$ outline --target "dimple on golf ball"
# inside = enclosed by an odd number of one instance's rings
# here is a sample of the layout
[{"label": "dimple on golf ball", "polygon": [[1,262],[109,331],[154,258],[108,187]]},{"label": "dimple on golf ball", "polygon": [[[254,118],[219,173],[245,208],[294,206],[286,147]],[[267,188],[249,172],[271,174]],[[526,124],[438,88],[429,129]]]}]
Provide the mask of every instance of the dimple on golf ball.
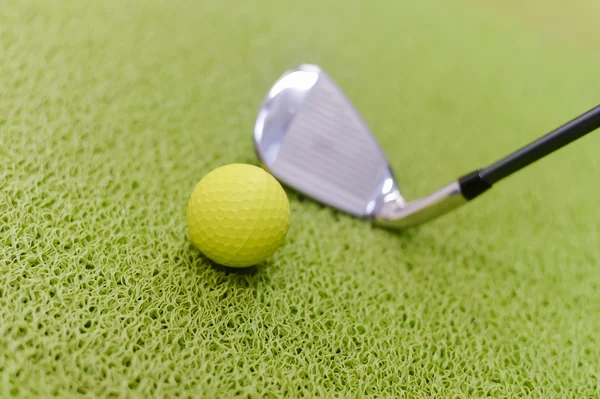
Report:
[{"label": "dimple on golf ball", "polygon": [[257,264],[271,257],[284,240],[288,231],[290,219],[289,203],[285,191],[276,179],[262,168],[246,164],[230,164],[216,169],[204,176],[194,189],[188,202],[187,215],[189,234],[192,242],[204,255],[219,264],[231,267],[245,267]]}]

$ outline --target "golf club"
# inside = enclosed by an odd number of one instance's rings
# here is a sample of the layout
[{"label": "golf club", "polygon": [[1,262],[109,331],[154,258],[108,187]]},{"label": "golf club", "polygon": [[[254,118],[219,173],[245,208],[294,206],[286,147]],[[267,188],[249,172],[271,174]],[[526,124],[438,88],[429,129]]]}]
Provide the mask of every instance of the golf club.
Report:
[{"label": "golf club", "polygon": [[254,137],[256,152],[264,167],[282,183],[320,202],[357,217],[373,220],[378,225],[393,228],[405,228],[423,223],[442,215],[475,198],[487,190],[495,183],[547,155],[600,127],[600,106],[596,107],[531,143],[487,167],[468,173],[426,197],[408,202],[404,199],[384,153],[360,115],[342,91],[322,69],[314,65],[304,64],[286,72],[271,88],[261,106],[255,126]]}]

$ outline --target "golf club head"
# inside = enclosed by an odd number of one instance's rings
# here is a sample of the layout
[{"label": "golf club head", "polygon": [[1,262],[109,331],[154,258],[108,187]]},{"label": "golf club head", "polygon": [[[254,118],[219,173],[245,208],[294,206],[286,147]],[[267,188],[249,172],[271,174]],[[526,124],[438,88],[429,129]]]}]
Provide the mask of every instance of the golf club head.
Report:
[{"label": "golf club head", "polygon": [[286,72],[270,89],[260,109],[254,131],[254,138],[256,151],[264,167],[282,183],[320,202],[357,217],[366,218],[376,218],[385,204],[392,204],[399,209],[405,204],[384,153],[364,121],[344,93],[322,69],[314,65],[303,64]]}]

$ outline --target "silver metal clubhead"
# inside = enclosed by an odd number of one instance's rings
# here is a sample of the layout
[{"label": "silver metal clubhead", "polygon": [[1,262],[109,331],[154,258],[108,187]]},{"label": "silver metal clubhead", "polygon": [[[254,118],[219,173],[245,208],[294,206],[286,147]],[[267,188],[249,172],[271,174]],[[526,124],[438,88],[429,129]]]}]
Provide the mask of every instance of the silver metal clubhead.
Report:
[{"label": "silver metal clubhead", "polygon": [[[355,216],[376,220],[379,224],[401,227],[419,223],[435,216],[430,212],[423,212],[416,208],[431,208],[432,200],[436,208],[448,203],[447,197],[453,197],[452,204],[459,203],[460,189],[456,183],[443,189],[429,197],[407,204],[401,194],[385,155],[363,119],[342,91],[322,69],[314,65],[304,64],[288,71],[276,81],[268,93],[260,109],[254,131],[256,151],[265,168],[283,183],[323,203]],[[426,200],[428,204],[416,204]]]},{"label": "silver metal clubhead", "polygon": [[274,85],[268,94],[260,110],[255,128],[254,137],[258,154],[266,168],[282,182],[324,203],[359,217],[372,217],[377,205],[386,196],[392,196],[395,201],[403,201],[389,167],[386,157],[360,115],[338,87],[324,71],[314,65],[301,65],[284,74]]}]

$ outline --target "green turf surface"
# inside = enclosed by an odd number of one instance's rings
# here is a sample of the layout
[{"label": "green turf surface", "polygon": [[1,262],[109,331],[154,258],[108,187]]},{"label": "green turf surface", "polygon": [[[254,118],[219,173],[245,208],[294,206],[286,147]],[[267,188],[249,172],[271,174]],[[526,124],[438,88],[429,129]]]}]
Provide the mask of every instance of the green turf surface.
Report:
[{"label": "green turf surface", "polygon": [[249,2],[84,2],[67,0],[59,2],[3,2],[0,18],[0,392],[0,397],[300,397],[595,397],[599,395],[600,321],[600,220],[598,187],[600,135],[590,136],[511,178],[464,209],[413,231],[394,234],[324,208],[289,191],[293,221],[286,242],[273,259],[246,273],[232,273],[210,266],[189,243],[184,211],[195,182],[211,169],[232,162],[255,162],[250,136],[257,109],[270,84],[286,69],[300,62],[320,63],[356,103],[385,149],[407,197],[414,198],[500,156],[600,102],[600,57],[566,41],[555,42],[505,15],[464,2],[380,2],[375,5],[357,1]]}]

